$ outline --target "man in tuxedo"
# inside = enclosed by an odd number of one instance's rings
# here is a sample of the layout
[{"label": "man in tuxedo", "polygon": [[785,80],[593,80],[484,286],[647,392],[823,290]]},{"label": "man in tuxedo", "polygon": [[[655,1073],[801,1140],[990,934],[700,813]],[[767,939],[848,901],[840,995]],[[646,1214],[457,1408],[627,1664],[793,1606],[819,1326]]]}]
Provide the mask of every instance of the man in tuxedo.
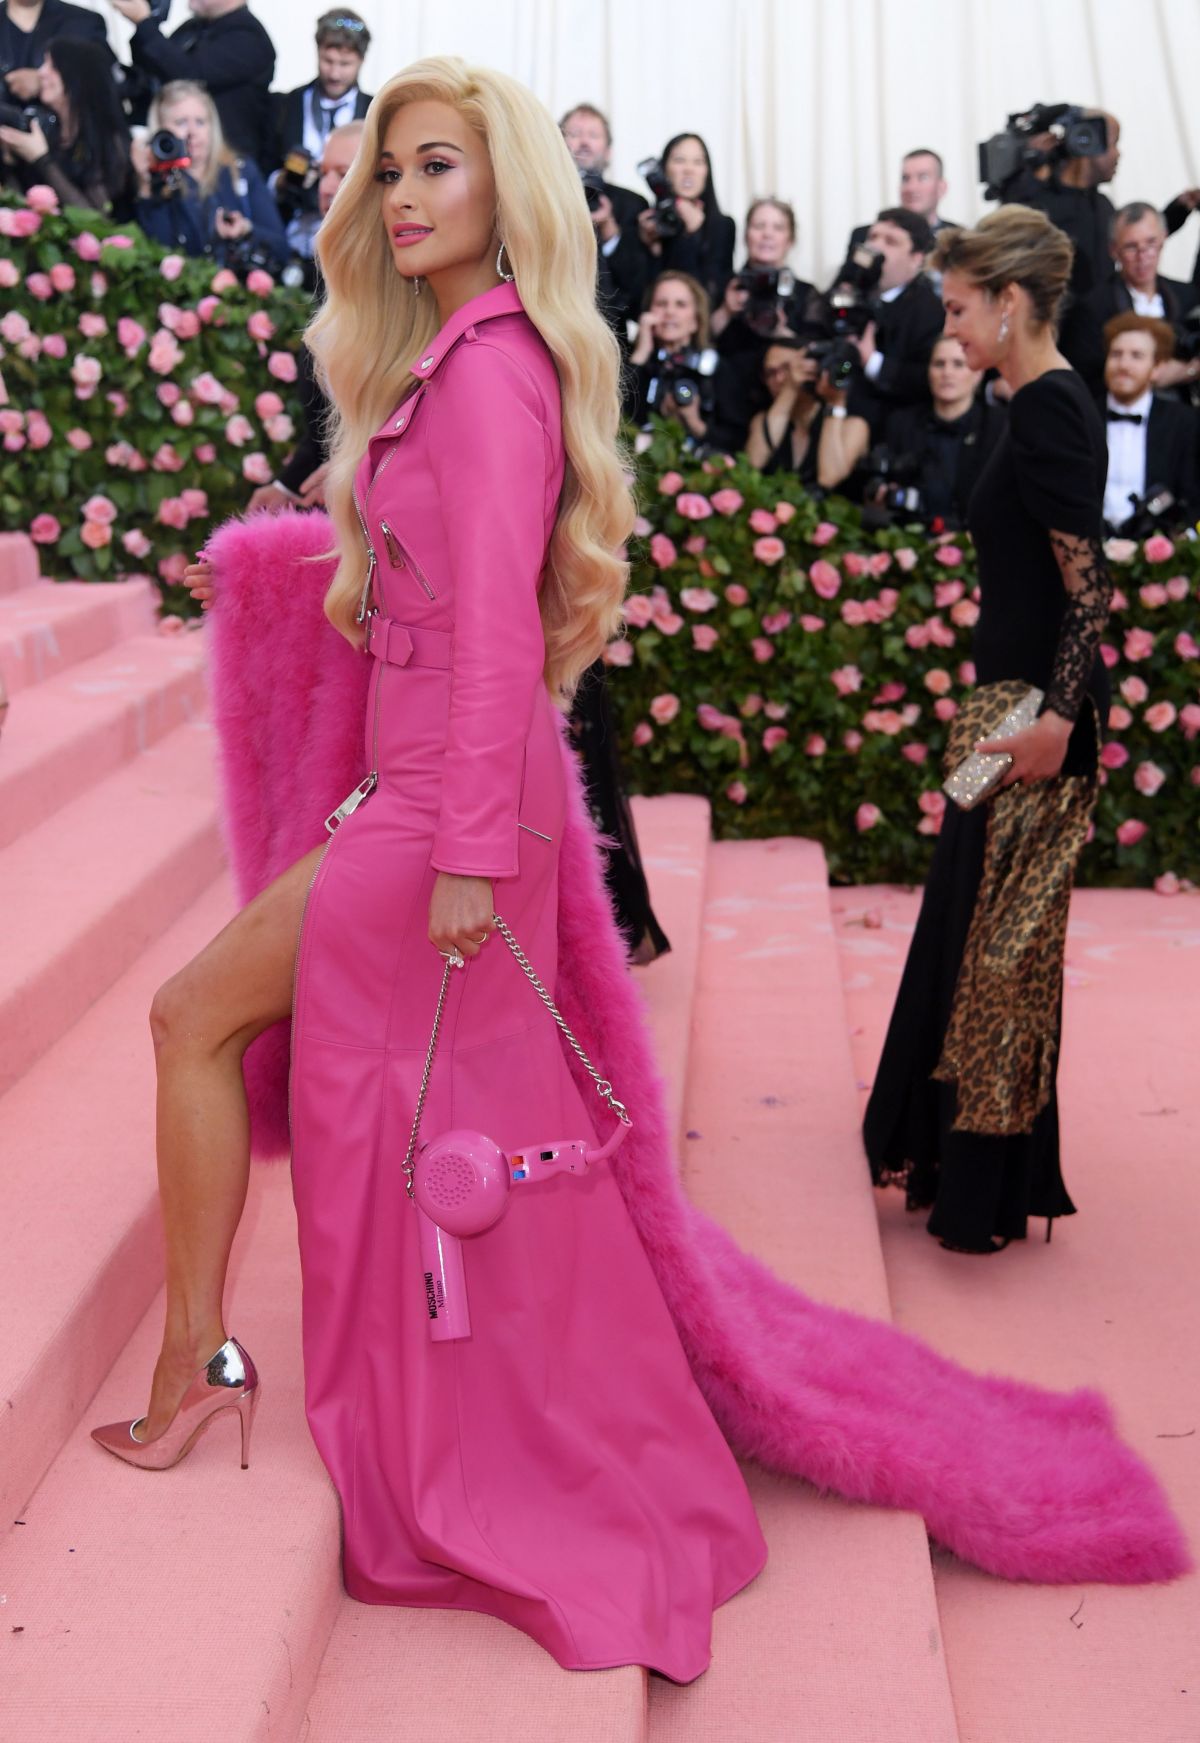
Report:
[{"label": "man in tuxedo", "polygon": [[855,341],[864,367],[850,390],[850,413],[867,418],[874,439],[879,441],[888,415],[899,407],[921,403],[928,399],[928,368],[933,346],[943,327],[943,305],[924,274],[925,259],[933,247],[933,235],[924,219],[902,207],[882,210],[867,232],[866,245],[882,256],[882,271],[874,297],[879,311]]},{"label": "man in tuxedo", "polygon": [[[948,220],[940,215],[939,206],[947,190],[943,161],[940,154],[930,148],[915,148],[905,154],[901,163],[899,206],[923,219],[935,239],[941,229],[958,227],[954,220]],[[847,253],[866,243],[871,225],[858,226],[852,231]]]},{"label": "man in tuxedo", "polygon": [[570,110],[559,122],[565,141],[578,168],[601,176],[602,183],[591,216],[598,247],[598,305],[621,342],[623,350],[627,349],[627,322],[638,320],[643,283],[639,274],[622,266],[625,259],[640,265],[641,251],[635,247],[621,251],[619,246],[625,232],[636,243],[637,217],[649,204],[642,195],[609,182],[606,178],[612,147],[611,129],[605,114],[586,102]]},{"label": "man in tuxedo", "polygon": [[148,0],[112,0],[113,7],[135,26],[130,46],[132,64],[148,74],[156,87],[174,80],[190,80],[205,84],[214,99],[227,143],[235,152],[254,159],[263,169],[269,168],[274,146],[269,90],[275,69],[275,48],[264,26],[250,11],[245,0],[188,0],[193,17],[167,37]]},{"label": "man in tuxedo", "polygon": [[275,99],[277,132],[274,166],[282,164],[291,148],[302,147],[316,165],[321,163],[326,141],[335,129],[364,118],[372,98],[361,90],[359,82],[363,63],[371,42],[370,31],[361,16],[347,8],[336,8],[321,16],[316,26],[317,78]]},{"label": "man in tuxedo", "polygon": [[1151,488],[1165,487],[1177,500],[1165,523],[1178,525],[1190,519],[1198,496],[1197,455],[1197,411],[1153,393],[1155,367],[1171,357],[1175,340],[1170,325],[1158,318],[1127,312],[1111,317],[1105,328],[1105,400],[1109,461],[1104,506],[1105,519],[1110,529],[1119,532],[1133,514],[1133,499],[1142,499]]},{"label": "man in tuxedo", "polygon": [[[1163,219],[1153,205],[1137,201],[1122,208],[1115,216],[1112,245],[1116,271],[1090,295],[1087,307],[1101,333],[1114,315],[1131,312],[1165,321],[1175,333],[1176,345],[1184,334],[1183,316],[1200,300],[1200,294],[1190,285],[1161,276],[1157,268],[1167,232]],[[1183,361],[1173,356],[1160,363],[1154,375],[1155,390],[1187,388],[1200,377],[1200,360]]]}]

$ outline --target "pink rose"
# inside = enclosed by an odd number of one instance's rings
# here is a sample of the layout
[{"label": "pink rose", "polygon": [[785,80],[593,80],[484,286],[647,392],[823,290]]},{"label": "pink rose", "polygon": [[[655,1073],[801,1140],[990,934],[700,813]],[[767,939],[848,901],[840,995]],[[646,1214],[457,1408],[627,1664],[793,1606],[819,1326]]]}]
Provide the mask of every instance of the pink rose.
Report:
[{"label": "pink rose", "polygon": [[681,602],[687,609],[702,613],[712,609],[718,604],[718,598],[716,594],[707,588],[700,588],[688,587],[681,590],[680,597]]},{"label": "pink rose", "polygon": [[1178,895],[1182,888],[1181,881],[1174,872],[1169,871],[1159,875],[1154,882],[1154,890],[1161,895],[1171,896]]},{"label": "pink rose", "polygon": [[863,717],[864,728],[869,732],[875,732],[887,736],[896,736],[902,728],[902,717],[893,709],[869,709]]},{"label": "pink rose", "polygon": [[838,535],[838,530],[835,524],[825,521],[820,521],[814,530],[810,538],[810,543],[819,547],[823,546],[835,539]]},{"label": "pink rose", "polygon": [[1131,675],[1123,680],[1120,685],[1120,691],[1123,698],[1130,706],[1139,706],[1148,699],[1149,691],[1146,682],[1141,678],[1135,675]]},{"label": "pink rose", "polygon": [[768,565],[776,563],[784,557],[786,547],[781,539],[771,536],[765,536],[755,540],[752,548],[753,554],[758,561]]},{"label": "pink rose", "polygon": [[676,497],[675,506],[677,512],[686,519],[701,520],[710,517],[713,512],[708,498],[698,493],[682,493]]},{"label": "pink rose", "polygon": [[102,300],[107,293],[108,287],[108,279],[102,271],[93,271],[90,276],[90,289],[93,300]]},{"label": "pink rose", "polygon": [[171,409],[172,420],[178,427],[189,427],[193,424],[195,417],[195,411],[190,401],[181,398]]},{"label": "pink rose", "polygon": [[852,754],[856,754],[861,748],[863,741],[862,733],[854,729],[849,729],[843,733],[842,742],[845,749]]},{"label": "pink rose", "polygon": [[238,282],[236,275],[230,270],[226,268],[222,268],[215,273],[210,284],[210,290],[218,296],[237,288]]},{"label": "pink rose", "polygon": [[51,544],[57,541],[61,533],[61,525],[55,516],[49,513],[42,513],[34,517],[29,527],[29,536],[36,545]]},{"label": "pink rose", "polygon": [[17,348],[20,355],[26,360],[36,362],[41,353],[42,347],[41,339],[36,335],[32,335],[21,343]]},{"label": "pink rose", "polygon": [[51,425],[40,411],[34,410],[29,413],[27,423],[27,432],[30,448],[40,450],[50,445],[53,439]]},{"label": "pink rose", "polygon": [[160,577],[169,585],[179,585],[183,580],[189,562],[184,552],[174,552],[159,561],[157,566]]},{"label": "pink rose", "polygon": [[134,245],[133,238],[126,233],[118,233],[103,239],[102,247],[115,249],[119,251],[131,249]]},{"label": "pink rose", "polygon": [[736,607],[744,606],[749,601],[749,592],[744,585],[737,583],[729,583],[724,590],[724,596],[728,603]]},{"label": "pink rose", "polygon": [[759,693],[751,693],[743,699],[739,709],[740,714],[745,718],[753,718],[764,710],[764,699]]},{"label": "pink rose", "polygon": [[1117,770],[1124,766],[1129,760],[1129,752],[1124,746],[1115,741],[1106,742],[1100,751],[1099,760],[1102,766],[1110,770]]},{"label": "pink rose", "polygon": [[154,470],[165,472],[177,472],[182,469],[184,462],[172,444],[163,442],[156,451],[151,460],[151,465]]},{"label": "pink rose", "polygon": [[260,343],[267,343],[274,337],[276,330],[276,324],[264,310],[257,310],[252,312],[247,321],[247,332],[250,338]]},{"label": "pink rose", "polygon": [[1170,539],[1161,534],[1154,534],[1146,540],[1143,546],[1143,553],[1147,561],[1153,563],[1159,563],[1167,561],[1174,554],[1175,546]]},{"label": "pink rose", "polygon": [[874,699],[875,705],[887,704],[902,700],[906,692],[906,686],[898,681],[890,681],[880,688]]},{"label": "pink rose", "polygon": [[290,352],[276,351],[270,354],[267,365],[268,371],[274,378],[286,383],[293,383],[297,377],[297,367],[295,358]]},{"label": "pink rose", "polygon": [[866,555],[855,552],[848,552],[842,559],[843,568],[846,574],[853,578],[859,578],[869,572],[869,559]]},{"label": "pink rose", "polygon": [[962,599],[952,606],[950,613],[952,623],[961,628],[970,628],[979,620],[980,608],[975,602],[969,599]]},{"label": "pink rose", "polygon": [[180,493],[181,498],[187,509],[189,516],[195,517],[207,514],[209,507],[207,493],[203,490],[195,488],[187,488]]},{"label": "pink rose", "polygon": [[934,589],[935,604],[940,609],[946,609],[962,598],[965,590],[963,582],[957,578],[936,583]]},{"label": "pink rose", "polygon": [[633,594],[625,600],[622,608],[625,621],[635,627],[644,627],[650,623],[652,615],[651,601],[645,594]]},{"label": "pink rose", "polygon": [[263,391],[257,395],[254,403],[256,414],[265,425],[267,420],[283,413],[285,409],[284,403],[280,396],[272,391]]},{"label": "pink rose", "polygon": [[882,578],[890,569],[892,562],[891,554],[886,551],[880,551],[871,555],[868,562],[868,567],[873,578],[878,579]]},{"label": "pink rose", "polygon": [[765,702],[764,711],[768,718],[774,721],[785,719],[789,711],[788,705],[775,702]]},{"label": "pink rose", "polygon": [[1112,669],[1119,663],[1120,657],[1117,649],[1109,643],[1101,642],[1099,650],[1102,661],[1106,668]]},{"label": "pink rose", "polygon": [[700,703],[697,707],[696,714],[697,722],[704,730],[713,731],[720,730],[726,718],[714,705],[707,703]]},{"label": "pink rose", "polygon": [[862,674],[856,665],[846,665],[831,671],[830,678],[839,695],[843,696],[856,692],[862,688]]},{"label": "pink rose", "polygon": [[160,328],[155,334],[151,343],[147,361],[149,367],[154,373],[165,376],[171,373],[183,359],[183,352],[174,336],[164,328]]},{"label": "pink rose", "polygon": [[1134,772],[1134,785],[1138,792],[1148,797],[1156,796],[1166,779],[1166,774],[1159,766],[1148,760],[1139,763]]},{"label": "pink rose", "polygon": [[946,808],[946,797],[941,791],[927,791],[918,796],[918,807],[922,814],[921,820],[918,826],[918,833],[925,835],[936,835],[940,833]]},{"label": "pink rose", "polygon": [[818,559],[809,569],[809,580],[818,596],[831,601],[841,589],[841,577],[835,566],[825,559]]},{"label": "pink rose", "polygon": [[813,614],[802,614],[798,620],[801,627],[807,634],[814,634],[823,631],[827,626],[825,620]]},{"label": "pink rose", "polygon": [[46,184],[38,183],[30,186],[25,193],[25,200],[28,207],[38,213],[54,215],[60,211],[57,190]]},{"label": "pink rose", "polygon": [[203,465],[212,464],[216,458],[216,446],[210,442],[197,445],[194,452],[194,457],[197,462]]},{"label": "pink rose", "polygon": [[953,686],[953,680],[949,672],[942,668],[933,668],[925,674],[924,681],[926,687],[934,696],[945,696]]},{"label": "pink rose", "polygon": [[840,607],[840,614],[842,619],[848,626],[859,627],[869,622],[870,618],[865,603],[854,599],[846,599]]},{"label": "pink rose", "polygon": [[607,644],[602,657],[605,663],[614,667],[627,667],[632,664],[634,653],[632,644],[624,640],[617,640]]},{"label": "pink rose", "polygon": [[1157,733],[1165,732],[1177,719],[1177,710],[1170,701],[1159,701],[1146,710],[1143,719],[1150,730]]},{"label": "pink rose", "polygon": [[1165,585],[1166,591],[1169,599],[1175,602],[1180,602],[1187,597],[1190,591],[1190,582],[1186,576],[1179,575],[1169,579]]},{"label": "pink rose", "polygon": [[660,494],[674,496],[681,490],[684,482],[682,475],[676,471],[669,471],[660,478],[657,488]]},{"label": "pink rose", "polygon": [[677,551],[675,545],[665,534],[656,533],[651,537],[649,546],[651,559],[660,570],[664,570],[672,566],[677,561]]},{"label": "pink rose", "polygon": [[1179,719],[1181,728],[1186,738],[1191,741],[1200,731],[1200,704],[1188,703],[1180,710]]},{"label": "pink rose", "polygon": [[947,722],[954,718],[958,711],[958,705],[952,698],[944,697],[935,701],[933,709],[936,718],[943,723]]},{"label": "pink rose", "polygon": [[728,785],[725,790],[726,797],[732,802],[738,805],[744,804],[748,795],[748,791],[744,783],[738,779]]},{"label": "pink rose", "polygon": [[878,807],[872,803],[866,802],[859,805],[855,815],[855,825],[859,833],[863,833],[877,826],[882,819],[882,814]]},{"label": "pink rose", "polygon": [[291,441],[295,432],[295,428],[292,418],[285,413],[267,420],[265,426],[266,433],[272,443],[283,444]]},{"label": "pink rose", "polygon": [[894,553],[897,564],[904,572],[910,572],[916,567],[919,560],[917,552],[909,547],[902,547]]},{"label": "pink rose", "polygon": [[88,263],[93,263],[99,260],[101,256],[101,245],[99,239],[91,231],[84,231],[75,239],[74,248],[79,258]]},{"label": "pink rose", "polygon": [[152,548],[150,541],[140,529],[132,529],[122,535],[121,543],[126,553],[138,560],[144,559],[150,552]]},{"label": "pink rose", "polygon": [[27,318],[17,310],[9,310],[0,321],[0,336],[8,345],[16,345],[30,336],[32,330]]},{"label": "pink rose", "polygon": [[178,530],[184,530],[187,526],[190,518],[185,504],[180,497],[167,497],[159,504],[156,519],[159,524]]},{"label": "pink rose", "polygon": [[631,736],[634,747],[640,748],[652,740],[654,736],[653,729],[647,721],[640,721],[634,728]]},{"label": "pink rose", "polygon": [[1122,611],[1128,608],[1128,599],[1121,589],[1114,587],[1111,594],[1110,603],[1110,611],[1114,613]]},{"label": "pink rose", "polygon": [[176,337],[181,340],[192,340],[198,336],[202,327],[200,316],[195,310],[189,310],[180,311],[173,330]]},{"label": "pink rose", "polygon": [[1194,660],[1200,657],[1200,646],[1189,632],[1180,632],[1175,639],[1174,650],[1179,658],[1185,660]]},{"label": "pink rose", "polygon": [[83,518],[111,525],[117,518],[118,514],[117,505],[107,496],[97,494],[88,499],[84,504],[81,511]]},{"label": "pink rose", "polygon": [[102,521],[85,520],[81,529],[80,536],[84,544],[90,549],[98,550],[110,545],[112,538],[112,529],[110,525]]},{"label": "pink rose", "polygon": [[687,553],[699,556],[706,548],[707,540],[703,534],[693,534],[684,541],[683,548]]},{"label": "pink rose", "polygon": [[901,755],[911,762],[917,765],[923,764],[928,756],[928,746],[923,743],[913,741],[901,746]]},{"label": "pink rose", "polygon": [[652,720],[661,725],[669,724],[678,716],[680,709],[679,697],[672,693],[663,693],[654,697],[648,707]]},{"label": "pink rose", "polygon": [[1126,847],[1133,846],[1142,840],[1148,831],[1148,825],[1140,820],[1132,819],[1126,819],[1118,827],[1116,831],[1116,839],[1119,845]]},{"label": "pink rose", "polygon": [[29,208],[10,211],[0,209],[0,234],[18,240],[26,240],[37,234],[42,224],[42,216]]},{"label": "pink rose", "polygon": [[225,428],[225,435],[228,442],[235,447],[242,447],[254,438],[254,429],[248,418],[241,414],[236,414],[227,421]]},{"label": "pink rose", "polygon": [[269,273],[260,268],[255,268],[248,275],[246,281],[246,289],[253,295],[264,297],[270,294],[275,287],[275,280]]},{"label": "pink rose", "polygon": [[762,620],[762,628],[769,635],[775,635],[783,632],[790,624],[792,620],[791,611],[782,610],[765,616]]},{"label": "pink rose", "polygon": [[673,636],[679,632],[684,626],[684,621],[681,616],[669,610],[665,611],[660,611],[655,614],[653,621],[656,628],[664,635]]},{"label": "pink rose", "polygon": [[973,686],[976,680],[976,670],[973,662],[965,661],[960,663],[957,672],[959,682],[966,686]]},{"label": "pink rose", "polygon": [[167,282],[173,282],[179,278],[185,266],[185,258],[177,253],[173,253],[166,256],[160,264],[160,274]]},{"label": "pink rose", "polygon": [[7,289],[15,288],[21,281],[21,275],[15,263],[11,258],[3,257],[0,261],[0,288]]},{"label": "pink rose", "polygon": [[76,452],[85,452],[91,449],[93,445],[93,438],[88,432],[78,427],[67,430],[65,438],[68,445]]},{"label": "pink rose", "polygon": [[46,355],[57,360],[62,360],[67,354],[68,347],[65,336],[60,334],[49,334],[43,340],[43,349]]},{"label": "pink rose", "polygon": [[905,641],[907,646],[914,649],[921,649],[928,645],[929,639],[929,632],[927,626],[923,624],[912,624],[905,630]]},{"label": "pink rose", "polygon": [[1139,597],[1142,604],[1145,608],[1151,610],[1160,608],[1168,602],[1168,595],[1166,587],[1159,583],[1151,583],[1142,586],[1139,590]]},{"label": "pink rose", "polygon": [[[219,297],[209,294],[199,299],[195,310],[203,324],[212,324],[221,306]],[[224,324],[222,321],[216,324]]]},{"label": "pink rose", "polygon": [[193,378],[189,391],[197,400],[206,405],[219,405],[226,391],[222,383],[208,370]]},{"label": "pink rose", "polygon": [[121,316],[117,324],[117,339],[128,357],[133,357],[146,341],[147,335],[145,328],[130,316]]},{"label": "pink rose", "polygon": [[954,633],[937,614],[929,618],[926,624],[929,640],[933,645],[944,648],[953,647],[956,639]]},{"label": "pink rose", "polygon": [[825,755],[827,748],[826,740],[820,734],[812,733],[807,737],[804,747],[805,754],[811,757],[819,757]]},{"label": "pink rose", "polygon": [[765,753],[770,754],[788,739],[788,732],[786,728],[779,726],[771,726],[764,731],[762,743]]},{"label": "pink rose", "polygon": [[785,525],[793,519],[797,511],[794,504],[784,501],[776,504],[773,513],[778,524]]},{"label": "pink rose", "polygon": [[76,275],[74,270],[68,263],[60,262],[53,265],[49,270],[49,276],[53,289],[60,294],[65,294],[75,289],[76,283]]},{"label": "pink rose", "polygon": [[80,316],[79,327],[82,336],[88,339],[97,339],[105,336],[108,330],[108,324],[103,316],[94,312],[86,312]]},{"label": "pink rose", "polygon": [[178,403],[182,396],[182,390],[176,382],[162,382],[156,389],[156,397],[165,408],[170,409]]},{"label": "pink rose", "polygon": [[266,456],[260,452],[254,452],[244,457],[242,464],[242,472],[246,480],[256,485],[268,484],[274,475],[272,466]]},{"label": "pink rose", "polygon": [[744,499],[741,493],[731,488],[723,488],[713,493],[711,500],[713,508],[720,514],[727,517],[736,514],[743,504]]},{"label": "pink rose", "polygon": [[938,546],[935,553],[936,561],[948,567],[961,563],[963,559],[963,554],[960,548],[950,542]]},{"label": "pink rose", "polygon": [[752,639],[750,644],[756,663],[765,663],[773,659],[775,652],[774,644],[768,639],[764,637],[758,637]]},{"label": "pink rose", "polygon": [[770,511],[763,508],[756,508],[751,512],[748,521],[751,530],[758,534],[767,535],[773,534],[777,531],[778,523],[776,518]]},{"label": "pink rose", "polygon": [[1115,703],[1110,706],[1108,721],[1109,730],[1118,731],[1125,730],[1131,725],[1133,717],[1129,710],[1120,704]]}]

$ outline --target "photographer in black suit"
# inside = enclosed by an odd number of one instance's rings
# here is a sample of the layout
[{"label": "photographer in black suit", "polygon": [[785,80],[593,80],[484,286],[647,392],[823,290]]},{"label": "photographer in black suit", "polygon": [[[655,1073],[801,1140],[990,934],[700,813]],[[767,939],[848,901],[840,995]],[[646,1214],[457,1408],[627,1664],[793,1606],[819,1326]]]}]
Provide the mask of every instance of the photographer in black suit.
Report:
[{"label": "photographer in black suit", "polygon": [[[1181,526],[1192,518],[1198,498],[1196,410],[1164,398],[1152,391],[1156,368],[1171,357],[1175,339],[1169,324],[1155,318],[1128,312],[1113,317],[1106,325],[1105,397],[1109,461],[1103,513],[1110,530],[1141,536],[1159,527]],[[1147,512],[1146,499],[1164,489],[1175,499],[1157,515]]]},{"label": "photographer in black suit", "polygon": [[612,148],[611,130],[606,116],[594,106],[586,103],[577,105],[562,117],[560,130],[582,177],[598,248],[598,305],[623,346],[627,350],[627,323],[638,321],[644,284],[640,260],[632,246],[621,249],[622,237],[636,238],[637,216],[647,208],[648,201],[635,191],[613,184],[606,179]]},{"label": "photographer in black suit", "polygon": [[899,521],[920,519],[947,529],[965,528],[970,495],[1005,426],[1008,416],[1000,406],[990,405],[980,396],[981,374],[970,369],[959,340],[943,335],[934,344],[928,371],[930,403],[896,409],[887,420],[884,447],[873,454],[874,475],[864,490],[864,499],[877,506],[891,507]]},{"label": "photographer in black suit", "polygon": [[612,260],[615,266],[619,259],[622,272],[639,285],[639,305],[651,282],[666,271],[687,273],[701,284],[712,307],[719,306],[733,269],[735,227],[733,219],[722,212],[717,199],[707,145],[697,134],[688,133],[674,136],[664,148],[661,159],[647,159],[639,167],[654,195],[655,204],[639,214],[633,237],[624,234]]},{"label": "photographer in black suit", "polygon": [[[1086,305],[1097,329],[1099,354],[1103,360],[1102,333],[1114,315],[1131,312],[1165,321],[1173,329],[1177,350],[1192,351],[1196,342],[1184,324],[1184,317],[1200,299],[1200,294],[1189,284],[1164,277],[1158,273],[1159,258],[1167,235],[1165,223],[1155,207],[1142,201],[1125,205],[1115,216],[1111,251],[1118,270],[1092,293]],[[1200,359],[1175,356],[1160,362],[1154,376],[1154,390],[1183,389],[1176,397],[1187,398],[1187,391],[1200,377]]]},{"label": "photographer in black suit", "polygon": [[0,72],[7,90],[8,100],[19,106],[35,101],[39,94],[38,71],[47,48],[57,36],[67,36],[101,45],[111,59],[104,18],[95,11],[60,0],[0,0]]},{"label": "photographer in black suit", "polygon": [[358,14],[343,7],[324,13],[316,25],[317,75],[312,81],[283,95],[274,94],[277,131],[275,165],[283,164],[291,150],[298,148],[307,154],[318,174],[325,142],[336,128],[364,118],[372,98],[361,90],[359,82],[364,59],[371,43],[370,30]]},{"label": "photographer in black suit", "polygon": [[[901,162],[899,206],[924,219],[935,240],[941,229],[958,227],[955,222],[941,216],[939,208],[948,186],[944,174],[944,165],[940,154],[931,149],[922,147],[906,152]],[[866,243],[871,225],[861,225],[852,232],[847,252]]]},{"label": "photographer in black suit", "polygon": [[925,220],[900,207],[882,210],[868,231],[866,246],[881,258],[881,271],[874,293],[871,319],[853,339],[863,368],[850,393],[849,411],[868,420],[875,440],[882,439],[887,416],[900,406],[924,403],[928,398],[927,374],[932,347],[943,327],[943,309],[923,270],[934,241]]}]

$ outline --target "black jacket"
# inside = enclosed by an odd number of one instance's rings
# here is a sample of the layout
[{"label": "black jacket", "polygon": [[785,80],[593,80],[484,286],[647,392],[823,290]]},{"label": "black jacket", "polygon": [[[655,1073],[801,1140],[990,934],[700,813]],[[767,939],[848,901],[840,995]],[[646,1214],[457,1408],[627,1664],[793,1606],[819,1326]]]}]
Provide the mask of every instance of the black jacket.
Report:
[{"label": "black jacket", "polygon": [[[1103,330],[1108,319],[1133,309],[1132,296],[1120,275],[1114,272],[1092,291],[1084,301],[1076,317],[1070,360],[1097,396],[1103,393],[1105,352]],[[1158,277],[1155,286],[1163,301],[1165,319],[1178,335],[1183,332],[1183,317],[1197,300],[1197,292],[1185,282]]]},{"label": "black jacket", "polygon": [[[271,93],[274,133],[270,163],[262,165],[265,170],[272,171],[281,166],[287,151],[302,142],[305,128],[306,107],[310,93],[319,82],[315,79],[304,86],[298,87],[287,93]],[[355,101],[353,119],[362,121],[373,98],[360,90]]]},{"label": "black jacket", "polygon": [[733,218],[720,212],[707,217],[701,229],[663,240],[661,255],[656,256],[642,243],[635,220],[627,227],[623,226],[621,240],[610,259],[611,270],[620,274],[623,283],[634,288],[636,309],[644,308],[650,288],[659,275],[667,271],[684,272],[696,278],[707,292],[712,307],[716,307],[723,297],[726,284],[732,275],[736,229]]},{"label": "black jacket", "polygon": [[880,372],[873,381],[862,375],[855,379],[848,402],[851,413],[865,417],[871,423],[873,438],[879,440],[888,413],[900,406],[920,404],[928,400],[928,367],[932,349],[943,328],[944,314],[940,300],[926,277],[918,276],[891,302],[883,305],[876,325],[876,344],[884,359]]},{"label": "black jacket", "polygon": [[327,425],[331,406],[316,377],[313,357],[307,346],[302,344],[297,354],[298,374],[296,392],[302,409],[303,427],[298,433],[297,443],[287,463],[281,467],[277,475],[279,482],[294,493],[298,493],[306,479],[329,459]]},{"label": "black jacket", "polygon": [[[942,464],[948,455],[938,453],[939,439],[939,426],[932,404],[905,407],[891,413],[886,422],[886,444],[891,457],[912,456],[918,467],[916,480],[932,510],[952,526],[966,526],[969,499],[982,470],[1007,424],[1006,410],[977,397],[955,432],[958,437],[952,480],[946,477]],[[949,483],[949,501],[942,500],[941,491]],[[940,426],[945,433],[951,426]]]},{"label": "black jacket", "polygon": [[[1173,234],[1184,225],[1194,209],[1181,200],[1176,199],[1167,206],[1162,215],[1169,234]],[[1193,267],[1191,283],[1193,296],[1200,295],[1200,250],[1199,248]]]},{"label": "black jacket", "polygon": [[1175,402],[1156,393],[1153,397],[1147,427],[1146,462],[1146,487],[1165,485],[1175,497],[1180,509],[1170,517],[1177,525],[1191,519],[1200,498],[1198,423],[1200,416],[1193,407]]},{"label": "black jacket", "polygon": [[597,285],[598,306],[625,349],[627,345],[627,323],[637,321],[640,312],[643,287],[640,275],[641,266],[637,255],[627,244],[630,234],[636,239],[637,215],[648,207],[648,201],[635,191],[605,182],[602,189],[612,205],[614,219],[621,230],[621,238],[609,253],[605,254],[598,240]]},{"label": "black jacket", "polygon": [[57,37],[68,37],[97,43],[109,51],[105,18],[101,13],[60,0],[46,0],[41,14],[32,32],[21,29],[9,19],[7,0],[0,0],[0,74],[17,69],[38,67],[49,44]]},{"label": "black jacket", "polygon": [[1059,228],[1070,237],[1075,246],[1071,290],[1079,300],[1086,298],[1096,286],[1105,282],[1113,269],[1110,246],[1114,209],[1107,196],[1097,189],[1079,189],[1062,184],[1054,174],[1047,180],[1039,180],[1031,170],[1024,170],[1005,187],[1003,203],[1019,203],[1041,211]]},{"label": "black jacket", "polygon": [[179,79],[193,79],[207,86],[216,103],[227,143],[235,151],[269,167],[275,144],[269,91],[275,68],[275,49],[265,28],[245,5],[214,19],[189,19],[168,37],[151,18],[138,25],[130,42],[133,65],[145,70],[160,84]]}]

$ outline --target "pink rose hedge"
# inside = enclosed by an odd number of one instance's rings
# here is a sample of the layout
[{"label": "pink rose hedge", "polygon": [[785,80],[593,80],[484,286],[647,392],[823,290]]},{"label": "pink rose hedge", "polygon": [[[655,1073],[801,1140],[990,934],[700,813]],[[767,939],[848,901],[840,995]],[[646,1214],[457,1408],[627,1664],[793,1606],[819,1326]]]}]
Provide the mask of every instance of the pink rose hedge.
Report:
[{"label": "pink rose hedge", "polygon": [[[733,837],[805,834],[823,841],[834,878],[848,882],[920,880],[942,823],[941,758],[949,725],[974,679],[970,640],[977,615],[973,552],[966,534],[932,544],[914,527],[864,532],[854,507],[832,496],[817,504],[796,485],[720,459],[697,466],[663,425],[637,461],[642,518],[629,550],[634,570],[624,638],[608,649],[614,700],[623,728],[626,772],[634,792],[696,791],[711,799],[717,833]],[[1200,541],[1156,538],[1142,545],[1113,541],[1110,551],[1117,596],[1103,642],[1114,704],[1104,731],[1094,838],[1082,859],[1081,882],[1154,886],[1169,895],[1200,881]]]},{"label": "pink rose hedge", "polygon": [[147,572],[159,582],[168,614],[192,615],[195,607],[178,583],[183,567],[215,525],[244,508],[254,485],[274,475],[293,445],[299,411],[288,385],[296,378],[295,351],[309,312],[308,299],[256,271],[245,286],[207,261],[185,259],[150,242],[133,225],[120,230],[93,212],[66,211],[34,190],[35,200],[0,193],[0,369],[8,400],[0,408],[0,526],[30,532],[44,571],[57,578],[112,579]]}]

